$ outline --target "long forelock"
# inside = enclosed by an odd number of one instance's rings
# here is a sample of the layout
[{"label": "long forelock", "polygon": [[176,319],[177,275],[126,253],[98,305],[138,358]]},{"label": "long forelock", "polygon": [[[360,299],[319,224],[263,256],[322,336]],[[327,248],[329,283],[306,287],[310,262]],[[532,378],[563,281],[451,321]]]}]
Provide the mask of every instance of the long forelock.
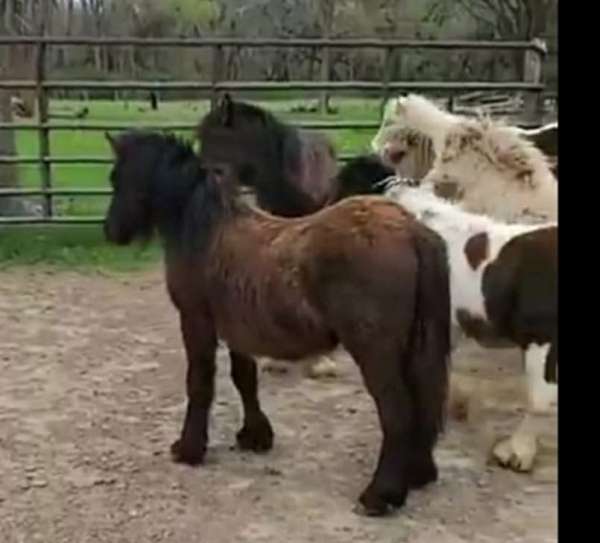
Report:
[{"label": "long forelock", "polygon": [[398,99],[394,97],[388,100],[385,105],[384,110],[382,121],[392,121],[396,120],[397,114],[396,114]]}]

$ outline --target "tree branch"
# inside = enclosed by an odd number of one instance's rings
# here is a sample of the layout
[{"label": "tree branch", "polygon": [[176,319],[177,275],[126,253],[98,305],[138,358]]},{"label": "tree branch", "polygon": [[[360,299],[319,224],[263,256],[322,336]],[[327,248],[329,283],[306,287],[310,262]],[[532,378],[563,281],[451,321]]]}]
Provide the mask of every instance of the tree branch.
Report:
[{"label": "tree branch", "polygon": [[[484,24],[494,29],[496,26],[496,22],[494,19],[490,19],[486,17],[480,11],[479,14],[474,6],[470,4],[474,3],[468,0],[459,0],[460,4],[467,13],[472,19],[476,21]],[[485,13],[489,11],[484,9]]]}]

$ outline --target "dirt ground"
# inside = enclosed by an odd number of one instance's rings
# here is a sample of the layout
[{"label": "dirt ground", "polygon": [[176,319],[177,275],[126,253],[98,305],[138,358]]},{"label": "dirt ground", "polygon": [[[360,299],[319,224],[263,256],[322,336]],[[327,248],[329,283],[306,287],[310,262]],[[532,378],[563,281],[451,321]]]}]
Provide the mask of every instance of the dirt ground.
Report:
[{"label": "dirt ground", "polygon": [[[112,543],[183,542],[221,543],[238,542],[316,542],[455,543],[557,542],[556,421],[551,421],[545,450],[534,473],[522,475],[485,465],[479,430],[466,422],[451,421],[437,451],[441,480],[436,484],[410,495],[406,508],[386,519],[364,518],[353,513],[355,500],[371,475],[379,445],[379,432],[374,410],[352,362],[340,359],[341,376],[334,380],[308,380],[297,366],[284,375],[261,374],[261,398],[277,434],[274,450],[265,455],[244,454],[232,448],[241,419],[238,398],[228,378],[228,359],[220,352],[219,376],[207,465],[195,469],[171,463],[167,449],[178,435],[184,411],[184,360],[176,315],[167,298],[159,269],[139,275],[117,277],[89,274],[18,271],[0,272],[0,540],[4,543],[108,542]],[[509,395],[488,414],[497,426],[508,428],[518,420],[519,397],[510,383],[520,368],[513,352],[482,353],[488,360],[481,362],[482,352],[468,347],[454,357],[457,371],[471,374],[478,366],[480,375],[508,384]]]}]

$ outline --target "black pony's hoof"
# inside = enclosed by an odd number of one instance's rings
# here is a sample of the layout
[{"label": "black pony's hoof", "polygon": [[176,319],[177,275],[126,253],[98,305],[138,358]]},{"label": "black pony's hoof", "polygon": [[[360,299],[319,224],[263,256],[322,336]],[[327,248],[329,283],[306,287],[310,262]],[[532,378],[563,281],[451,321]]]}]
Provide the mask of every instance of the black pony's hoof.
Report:
[{"label": "black pony's hoof", "polygon": [[262,418],[258,418],[250,424],[247,421],[238,433],[236,437],[239,448],[243,450],[250,450],[256,452],[265,452],[272,449],[274,438],[274,434],[271,425],[267,418],[263,414]]},{"label": "black pony's hoof", "polygon": [[394,509],[384,501],[379,499],[373,500],[364,500],[362,496],[354,509],[355,513],[360,516],[371,517],[382,517],[390,514]]},{"label": "black pony's hoof", "polygon": [[179,439],[172,444],[170,449],[173,461],[177,463],[181,463],[193,466],[203,464],[206,450],[206,446],[203,444],[194,443],[192,444],[186,441]]}]

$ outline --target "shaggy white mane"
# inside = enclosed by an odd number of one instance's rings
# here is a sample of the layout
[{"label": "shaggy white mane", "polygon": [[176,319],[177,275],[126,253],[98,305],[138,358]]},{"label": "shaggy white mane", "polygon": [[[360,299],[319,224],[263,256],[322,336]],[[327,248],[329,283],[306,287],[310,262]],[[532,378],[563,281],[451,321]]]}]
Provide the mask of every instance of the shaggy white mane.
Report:
[{"label": "shaggy white mane", "polygon": [[433,145],[433,165],[424,177],[424,182],[440,185],[455,185],[465,209],[490,215],[509,222],[549,220],[556,220],[558,212],[558,187],[547,158],[533,143],[527,139],[523,130],[489,118],[468,118],[448,113],[426,98],[414,94],[406,97],[398,97],[387,103],[383,126],[371,144],[381,153],[387,142],[401,134],[416,132],[430,139]]}]

